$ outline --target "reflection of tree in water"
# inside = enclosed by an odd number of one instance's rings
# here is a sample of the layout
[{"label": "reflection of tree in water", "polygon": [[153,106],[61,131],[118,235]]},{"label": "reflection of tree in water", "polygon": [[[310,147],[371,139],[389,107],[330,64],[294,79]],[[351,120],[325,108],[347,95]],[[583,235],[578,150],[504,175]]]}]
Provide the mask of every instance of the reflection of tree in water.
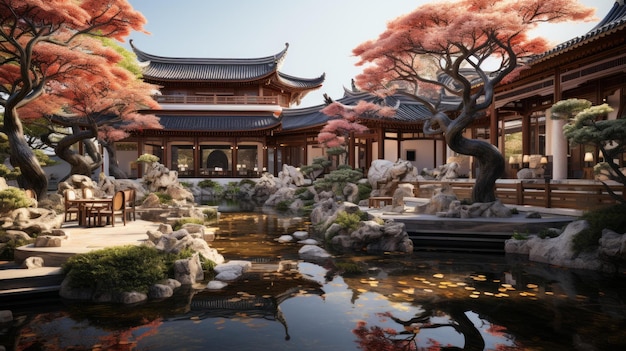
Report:
[{"label": "reflection of tree in water", "polygon": [[[391,313],[380,314],[390,319],[402,326],[402,330],[398,331],[389,328],[385,329],[377,326],[373,326],[368,328],[365,322],[359,322],[353,331],[358,337],[358,343],[361,349],[366,351],[397,350],[419,350],[417,342],[417,337],[421,330],[428,329],[433,329],[445,327],[451,327],[458,333],[464,337],[465,342],[463,348],[452,346],[445,346],[436,340],[429,339],[430,346],[426,350],[453,350],[482,351],[485,347],[485,342],[480,332],[468,317],[465,309],[461,306],[457,306],[444,310],[427,310],[420,314],[408,320],[404,320],[394,317]],[[446,314],[450,322],[446,323],[431,323],[431,317],[440,317]],[[498,348],[498,350],[506,350],[506,345],[505,348]]]},{"label": "reflection of tree in water", "polygon": [[[407,321],[385,314],[386,323],[393,322],[390,330],[385,323],[378,326],[376,322],[360,322],[354,331],[363,350],[481,350],[485,348],[502,350],[583,348],[587,346],[597,349],[620,349],[626,345],[624,294],[619,286],[601,287],[591,281],[593,274],[561,269],[556,274],[551,267],[527,263],[509,266],[504,270],[497,261],[451,260],[434,260],[423,252],[424,259],[417,264],[400,265],[397,258],[388,264],[383,260],[367,259],[370,268],[363,271],[368,273],[351,276],[342,275],[343,279],[353,292],[352,302],[358,304],[363,293],[379,293],[393,303],[409,304],[422,312]],[[425,329],[452,328],[466,340],[462,348],[446,345],[447,340],[428,340]],[[577,283],[581,279],[585,281],[583,290]],[[607,310],[611,310],[615,318],[608,318]]]}]

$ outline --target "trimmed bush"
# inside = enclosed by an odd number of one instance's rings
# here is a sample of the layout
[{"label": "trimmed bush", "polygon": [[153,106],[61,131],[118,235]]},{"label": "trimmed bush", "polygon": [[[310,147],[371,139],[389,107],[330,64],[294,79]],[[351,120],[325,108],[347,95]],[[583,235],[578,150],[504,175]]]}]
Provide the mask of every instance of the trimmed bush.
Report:
[{"label": "trimmed bush", "polygon": [[85,288],[103,292],[118,293],[132,291],[147,292],[150,286],[168,277],[171,263],[178,259],[190,257],[190,252],[182,252],[178,254],[163,254],[156,249],[144,246],[118,246],[90,252],[72,257],[61,267],[69,279],[70,286],[74,288]]},{"label": "trimmed bush", "polygon": [[590,227],[578,233],[573,239],[573,248],[575,252],[580,252],[590,250],[598,246],[603,229],[609,229],[619,233],[626,233],[626,204],[620,204],[591,211],[584,214],[580,218],[589,222]]}]

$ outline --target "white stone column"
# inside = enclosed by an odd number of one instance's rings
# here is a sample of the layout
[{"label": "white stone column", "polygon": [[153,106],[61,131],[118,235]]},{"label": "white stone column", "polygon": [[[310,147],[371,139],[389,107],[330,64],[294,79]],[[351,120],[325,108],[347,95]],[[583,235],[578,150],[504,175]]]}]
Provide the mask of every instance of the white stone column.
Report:
[{"label": "white stone column", "polygon": [[568,122],[564,119],[552,119],[550,108],[546,112],[546,122],[551,121],[551,129],[550,148],[552,155],[552,179],[557,180],[567,179],[568,167],[568,158],[567,154],[568,146],[568,142],[563,133],[563,126]]}]

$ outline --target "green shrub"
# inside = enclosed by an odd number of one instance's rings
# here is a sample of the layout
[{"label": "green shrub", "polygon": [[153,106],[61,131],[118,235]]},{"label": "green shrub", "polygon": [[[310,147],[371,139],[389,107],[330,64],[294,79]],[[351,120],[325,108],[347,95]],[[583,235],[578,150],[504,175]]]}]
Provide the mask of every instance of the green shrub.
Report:
[{"label": "green shrub", "polygon": [[186,182],[180,181],[179,184],[183,187],[188,189],[192,187],[194,185],[190,182]]},{"label": "green shrub", "polygon": [[371,185],[368,183],[359,183],[357,184],[358,188],[359,200],[362,200],[367,199],[371,196],[372,189]]},{"label": "green shrub", "polygon": [[248,186],[254,187],[256,184],[256,182],[250,179],[243,179],[239,182],[239,186],[250,185]]},{"label": "green shrub", "polygon": [[548,238],[552,238],[556,237],[560,235],[558,231],[548,228],[542,230],[538,233],[538,237],[542,239]]},{"label": "green shrub", "polygon": [[353,183],[357,184],[363,177],[362,171],[353,169],[349,166],[345,165],[341,165],[335,170],[326,175],[322,178],[315,180],[313,184],[318,191],[332,191],[338,195],[342,195],[342,192],[347,183]]},{"label": "green shrub", "polygon": [[238,195],[240,191],[240,187],[238,182],[228,182],[225,187],[224,191],[224,195],[228,198],[234,198]]},{"label": "green shrub", "polygon": [[150,154],[142,154],[141,156],[137,158],[136,162],[141,163],[154,163],[159,162],[160,158],[157,156]]},{"label": "green shrub", "polygon": [[352,231],[357,229],[359,224],[361,220],[361,217],[359,213],[348,213],[345,211],[339,211],[335,223],[339,224],[343,228]]},{"label": "green shrub", "polygon": [[0,191],[0,213],[6,213],[16,209],[21,208],[29,207],[34,205],[34,201],[26,196],[25,192],[18,188],[10,187]]},{"label": "green shrub", "polygon": [[217,182],[210,179],[207,179],[203,180],[198,183],[198,187],[203,188],[212,188],[221,187],[221,185]]},{"label": "green shrub", "polygon": [[161,253],[156,249],[144,246],[118,246],[73,256],[61,267],[69,279],[72,288],[82,288],[93,289],[97,291],[117,293],[132,291],[147,292],[150,286],[166,278],[170,268],[166,262],[172,262],[176,259]]},{"label": "green shrub", "polygon": [[159,202],[162,204],[168,204],[172,203],[172,196],[168,194],[160,192],[155,192],[157,193],[153,193],[159,198]]},{"label": "green shrub", "polygon": [[289,206],[291,205],[291,201],[287,200],[283,200],[283,201],[278,202],[275,207],[276,210],[280,212],[285,212],[289,210]]},{"label": "green shrub", "polygon": [[315,196],[314,193],[309,190],[309,187],[300,187],[298,188],[297,188],[294,194],[294,197],[304,201],[309,201],[313,200]]},{"label": "green shrub", "polygon": [[2,177],[8,180],[13,180],[17,179],[18,176],[21,175],[20,169],[19,167],[15,168],[9,168],[7,165],[0,163],[0,177]]},{"label": "green shrub", "polygon": [[[12,239],[7,240],[5,239],[0,240],[4,244],[0,244],[0,260],[13,261],[14,259],[15,248],[33,243],[35,240],[34,238],[29,240],[21,239],[21,238],[16,240]],[[7,235],[3,232],[4,233],[0,233],[0,238],[1,238]]]},{"label": "green shrub", "polygon": [[182,218],[176,221],[172,224],[172,229],[176,231],[177,230],[181,229],[184,224],[188,223],[199,224],[204,225],[204,220],[199,218],[192,218],[188,217],[186,218]]},{"label": "green shrub", "polygon": [[514,231],[512,238],[516,240],[528,240],[528,233],[521,233],[517,231]]},{"label": "green shrub", "polygon": [[205,209],[201,212],[204,214],[205,218],[206,221],[213,222],[217,220],[219,215],[219,211],[215,208],[207,208],[209,209]]},{"label": "green shrub", "polygon": [[619,204],[612,206],[603,208],[587,212],[580,218],[589,222],[589,228],[581,231],[573,238],[573,248],[575,252],[580,252],[592,249],[599,245],[599,240],[602,234],[603,229],[609,229],[618,233],[622,233],[626,232],[626,204]]}]

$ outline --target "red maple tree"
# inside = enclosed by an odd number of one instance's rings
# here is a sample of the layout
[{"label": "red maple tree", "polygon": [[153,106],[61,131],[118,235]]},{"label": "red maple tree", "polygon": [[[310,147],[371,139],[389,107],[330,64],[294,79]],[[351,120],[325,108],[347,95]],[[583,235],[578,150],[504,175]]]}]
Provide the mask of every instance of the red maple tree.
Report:
[{"label": "red maple tree", "polygon": [[[70,174],[78,174],[89,176],[102,165],[102,157],[93,141],[95,137],[107,150],[109,155],[109,173],[116,178],[128,178],[117,166],[113,142],[128,137],[130,131],[146,128],[158,130],[161,126],[156,115],[137,113],[142,109],[160,109],[159,105],[152,97],[159,87],[144,82],[131,72],[137,69],[120,64],[106,69],[102,74],[91,74],[88,80],[81,76],[76,79],[67,78],[61,82],[54,80],[47,83],[46,98],[39,99],[19,110],[22,119],[37,118],[43,116],[48,121],[49,133],[44,139],[49,146],[54,148],[57,155],[71,165]],[[83,143],[86,156],[77,152],[71,147],[78,142]],[[112,46],[117,52],[126,50],[118,45],[105,41],[107,47]],[[56,126],[61,126],[70,133],[61,133]],[[63,137],[59,138],[60,133]]]},{"label": "red maple tree", "polygon": [[35,190],[39,199],[46,198],[47,178],[24,136],[22,120],[17,110],[41,98],[51,86],[52,82],[62,85],[67,82],[82,80],[88,82],[105,77],[116,77],[116,65],[121,56],[92,37],[107,37],[122,41],[133,31],[142,31],[146,19],[125,0],[82,0],[78,1],[62,0],[0,0],[0,104],[4,109],[4,132],[9,139],[11,164],[21,170],[20,186]]},{"label": "red maple tree", "polygon": [[[431,117],[424,121],[424,133],[443,134],[448,145],[453,151],[474,157],[480,169],[473,191],[472,200],[476,202],[490,202],[495,200],[495,182],[504,172],[504,160],[498,149],[489,142],[465,138],[464,131],[478,118],[485,115],[493,99],[494,87],[513,77],[523,66],[522,61],[536,54],[545,52],[549,47],[545,39],[531,37],[529,32],[544,22],[591,20],[594,10],[583,6],[576,0],[460,0],[456,1],[437,1],[420,6],[413,12],[389,22],[386,30],[376,39],[361,44],[352,51],[361,60],[356,64],[365,66],[363,73],[356,77],[356,83],[359,88],[370,91],[392,87],[396,82],[411,89],[431,113]],[[451,101],[456,104],[452,111],[445,111],[444,104]],[[488,65],[495,68],[487,70]]]}]

